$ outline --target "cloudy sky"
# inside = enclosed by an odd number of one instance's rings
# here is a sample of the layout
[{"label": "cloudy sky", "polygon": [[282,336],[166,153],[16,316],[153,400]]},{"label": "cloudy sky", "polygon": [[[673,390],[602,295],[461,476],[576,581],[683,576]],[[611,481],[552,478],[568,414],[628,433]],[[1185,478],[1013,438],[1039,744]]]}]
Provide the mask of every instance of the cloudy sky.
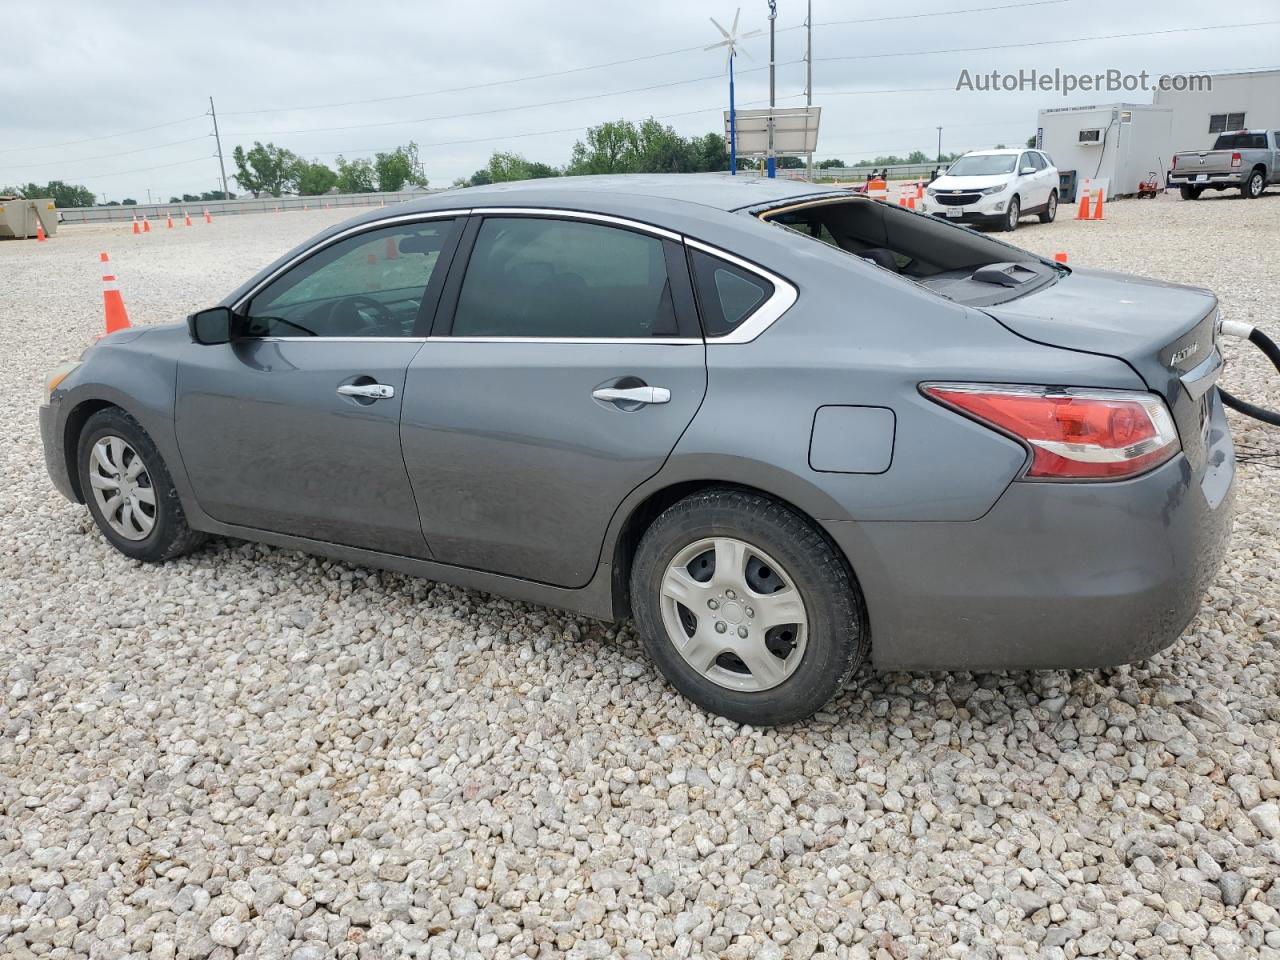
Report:
[{"label": "cloudy sky", "polygon": [[[358,157],[416,140],[432,185],[444,186],[482,166],[496,148],[560,166],[585,127],[608,119],[656,116],[686,135],[717,129],[728,98],[723,56],[700,49],[719,37],[707,17],[730,23],[737,0],[648,0],[642,3],[393,0],[283,2],[145,3],[132,0],[10,0],[4,6],[6,34],[32,40],[8,44],[0,66],[0,185],[57,179],[84,184],[111,200],[217,189],[218,169],[207,111],[213,95],[228,163],[232,146],[265,140],[331,164],[338,154]],[[1215,7],[1199,0],[1129,3],[1107,0],[916,0],[887,4],[813,0],[814,103],[823,108],[819,155],[856,159],[935,148],[940,124],[946,151],[1022,142],[1035,131],[1037,107],[1124,101],[1150,102],[1150,95],[956,92],[959,74],[1030,69],[1167,73],[1280,67],[1280,9],[1273,0],[1241,0]],[[782,106],[804,104],[805,0],[777,0],[777,95]],[[768,39],[746,39],[738,66],[738,106],[767,104]],[[744,1],[740,30],[768,29],[766,0]]]}]

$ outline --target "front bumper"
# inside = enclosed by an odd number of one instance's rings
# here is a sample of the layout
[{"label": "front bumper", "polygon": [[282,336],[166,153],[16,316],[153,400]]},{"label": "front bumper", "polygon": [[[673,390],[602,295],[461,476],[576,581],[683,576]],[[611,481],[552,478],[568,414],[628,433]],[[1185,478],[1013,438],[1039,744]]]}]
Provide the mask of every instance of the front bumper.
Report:
[{"label": "front bumper", "polygon": [[866,598],[871,627],[873,661],[878,668],[931,669],[1089,668],[1116,665],[1146,658],[1173,643],[1194,616],[1225,555],[1232,522],[1234,453],[1221,402],[1214,390],[1209,429],[1208,466],[1198,476],[1184,454],[1133,480],[1106,484],[1014,482],[987,515],[973,522],[827,522],[824,526],[849,557]]},{"label": "front bumper", "polygon": [[924,197],[923,212],[952,222],[992,224],[1004,222],[1007,211],[1007,204],[1012,194],[1006,193],[980,197],[978,201],[961,206],[955,206],[939,203],[936,198]]},{"label": "front bumper", "polygon": [[39,405],[39,421],[46,468],[55,488],[68,499],[78,503],[80,499],[76,494],[68,470],[68,465],[62,443],[63,427],[60,416],[61,404],[56,401],[52,403]]}]

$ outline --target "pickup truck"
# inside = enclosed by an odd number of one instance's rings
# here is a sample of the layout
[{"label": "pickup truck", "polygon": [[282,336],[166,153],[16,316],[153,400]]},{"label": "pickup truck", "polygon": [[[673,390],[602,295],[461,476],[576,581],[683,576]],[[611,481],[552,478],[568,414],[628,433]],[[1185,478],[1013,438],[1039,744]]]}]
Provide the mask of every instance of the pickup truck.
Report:
[{"label": "pickup truck", "polygon": [[1182,200],[1197,200],[1205,189],[1220,190],[1238,187],[1245,198],[1258,198],[1269,183],[1280,183],[1280,130],[1243,130],[1221,133],[1210,150],[1180,152],[1174,155],[1170,177],[1171,185],[1179,187]]}]

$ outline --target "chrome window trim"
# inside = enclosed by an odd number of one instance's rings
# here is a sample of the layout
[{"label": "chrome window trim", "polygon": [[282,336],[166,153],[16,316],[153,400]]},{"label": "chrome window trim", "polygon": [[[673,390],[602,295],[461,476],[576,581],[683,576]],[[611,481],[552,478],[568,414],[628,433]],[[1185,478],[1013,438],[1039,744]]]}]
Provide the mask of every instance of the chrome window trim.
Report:
[{"label": "chrome window trim", "polygon": [[682,240],[681,235],[672,231],[646,223],[616,216],[555,208],[517,207],[478,207],[471,210],[472,214],[486,216],[526,215],[548,217],[556,219],[576,219],[629,228],[678,242]]},{"label": "chrome window trim", "polygon": [[256,343],[276,342],[323,343],[423,343],[428,338],[413,336],[397,337],[375,336],[368,337],[350,336],[334,336],[330,337],[314,336],[286,337],[278,336],[271,336],[255,337],[247,336],[239,339],[250,340]]},{"label": "chrome window trim", "polygon": [[798,298],[798,290],[790,282],[764,268],[714,246],[686,237],[683,242],[688,246],[721,259],[770,282],[774,288],[774,293],[745,320],[726,334],[716,337],[706,337],[705,341],[708,346],[719,344],[746,344],[758,337],[793,306]]},{"label": "chrome window trim", "polygon": [[643,345],[702,345],[705,341],[701,338],[672,338],[654,337],[650,338],[568,337],[472,336],[470,337],[435,336],[426,338],[428,342],[483,343],[495,342],[505,343],[600,344]]},{"label": "chrome window trim", "polygon": [[[325,238],[321,243],[308,248],[277,268],[232,305],[231,309],[238,313],[264,288],[292,267],[329,246],[355,235],[398,224],[468,216],[472,211],[468,208],[433,211],[425,211],[388,217],[358,224]],[[304,338],[272,338],[277,339],[307,339],[340,340],[345,338],[308,337]],[[352,338],[357,339],[374,339],[370,338]]]}]

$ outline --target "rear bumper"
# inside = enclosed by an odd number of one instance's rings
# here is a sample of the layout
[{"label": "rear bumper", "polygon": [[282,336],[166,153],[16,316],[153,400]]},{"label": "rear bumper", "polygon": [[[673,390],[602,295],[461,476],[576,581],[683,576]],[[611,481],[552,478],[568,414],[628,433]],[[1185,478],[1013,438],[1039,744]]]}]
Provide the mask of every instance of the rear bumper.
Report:
[{"label": "rear bumper", "polygon": [[1195,614],[1221,563],[1230,534],[1233,502],[1234,454],[1222,406],[1215,393],[1211,412],[1209,466],[1198,476],[1183,454],[1135,480],[1113,484],[1015,482],[985,517],[968,523],[885,523],[829,522],[824,525],[852,562],[867,600],[871,624],[873,662],[880,668],[929,669],[1082,668],[1117,665],[1145,658],[1172,644]]},{"label": "rear bumper", "polygon": [[63,435],[59,415],[61,404],[42,404],[39,408],[39,421],[46,468],[55,488],[66,498],[74,502],[78,501],[68,472],[68,468],[61,441]]},{"label": "rear bumper", "polygon": [[1187,186],[1200,187],[1234,187],[1243,185],[1246,181],[1249,170],[1241,170],[1228,173],[1215,173],[1205,174],[1206,180],[1197,180],[1198,174],[1193,173],[1185,175],[1175,173],[1170,176],[1170,184],[1175,187]]}]

